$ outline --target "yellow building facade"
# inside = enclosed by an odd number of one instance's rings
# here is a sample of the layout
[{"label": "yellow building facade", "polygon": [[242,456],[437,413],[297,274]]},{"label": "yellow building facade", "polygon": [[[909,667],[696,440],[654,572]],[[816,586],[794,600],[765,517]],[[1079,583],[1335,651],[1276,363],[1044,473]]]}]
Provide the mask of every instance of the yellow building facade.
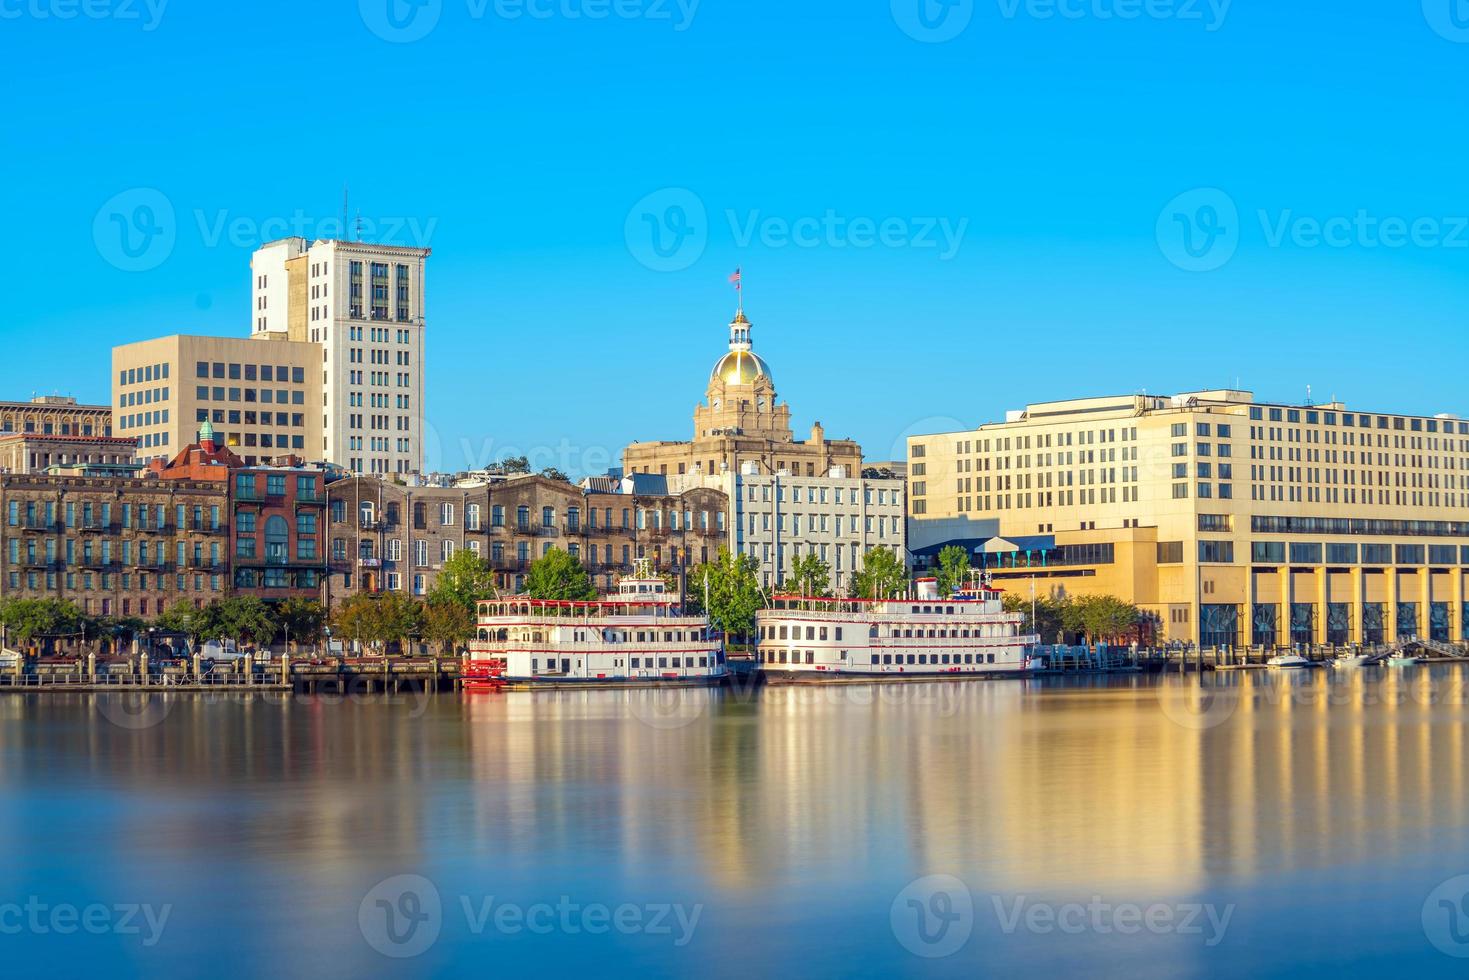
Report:
[{"label": "yellow building facade", "polygon": [[1039,594],[1111,594],[1156,615],[1160,638],[1218,646],[1374,643],[1412,636],[1457,643],[1469,638],[1464,575],[1469,566],[1469,423],[1450,416],[1428,417],[1353,411],[1343,404],[1299,405],[1257,403],[1247,391],[1213,390],[1170,396],[1132,395],[1039,403],[973,430],[916,436],[908,440],[910,540],[925,522],[984,521],[1004,538],[1051,538],[1051,547],[997,558],[996,584],[1028,594],[1033,580]]}]

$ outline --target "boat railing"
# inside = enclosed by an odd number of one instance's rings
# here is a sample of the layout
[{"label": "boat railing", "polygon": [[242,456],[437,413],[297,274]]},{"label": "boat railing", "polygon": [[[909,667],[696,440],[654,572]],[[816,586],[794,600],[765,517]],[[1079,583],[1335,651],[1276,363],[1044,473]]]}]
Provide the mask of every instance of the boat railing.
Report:
[{"label": "boat railing", "polygon": [[668,653],[719,649],[720,641],[716,638],[679,641],[597,641],[557,642],[553,640],[527,641],[474,640],[469,642],[470,653],[493,655],[499,653],[523,651],[531,646],[540,651],[550,651],[554,653],[625,653],[632,655],[663,652]]}]

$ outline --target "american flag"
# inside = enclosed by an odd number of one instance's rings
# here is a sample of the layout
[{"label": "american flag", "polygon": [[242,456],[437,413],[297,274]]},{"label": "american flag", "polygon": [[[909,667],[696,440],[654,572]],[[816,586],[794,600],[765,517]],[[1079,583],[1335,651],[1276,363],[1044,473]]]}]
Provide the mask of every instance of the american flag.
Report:
[{"label": "american flag", "polygon": [[729,277],[729,281],[733,284],[737,291],[742,290],[741,281],[741,271],[738,267],[733,274]]}]

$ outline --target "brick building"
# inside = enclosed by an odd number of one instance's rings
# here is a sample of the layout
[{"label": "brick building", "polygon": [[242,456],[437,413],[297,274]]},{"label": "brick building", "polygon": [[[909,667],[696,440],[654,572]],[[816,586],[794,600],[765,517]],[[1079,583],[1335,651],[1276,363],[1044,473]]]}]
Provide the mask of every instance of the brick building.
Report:
[{"label": "brick building", "polygon": [[496,484],[456,487],[410,487],[365,476],[342,480],[327,486],[330,543],[328,596],[332,603],[359,592],[402,591],[418,597],[429,593],[444,562],[458,550],[468,548],[488,561],[502,589],[513,592],[522,588],[530,563],[556,545],[579,557],[600,588],[610,589],[636,558],[652,558],[660,570],[675,572],[716,556],[724,537],[728,498],[718,490],[698,488],[678,495],[666,493],[666,483],[645,493],[599,493],[537,476],[521,476]]},{"label": "brick building", "polygon": [[228,586],[226,559],[229,540],[228,497],[225,483],[213,481],[101,478],[26,474],[0,475],[0,554],[4,561],[3,594],[7,597],[65,599],[89,615],[153,617],[180,598],[200,605],[224,595]]}]

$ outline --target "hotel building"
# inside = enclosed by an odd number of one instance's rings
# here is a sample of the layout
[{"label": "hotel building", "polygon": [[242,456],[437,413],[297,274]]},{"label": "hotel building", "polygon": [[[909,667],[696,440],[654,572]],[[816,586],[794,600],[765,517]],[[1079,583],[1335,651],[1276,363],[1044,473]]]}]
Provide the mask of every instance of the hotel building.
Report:
[{"label": "hotel building", "polygon": [[1469,638],[1464,576],[1469,564],[1469,423],[1447,415],[1432,417],[1350,410],[1345,404],[1259,404],[1248,391],[1214,390],[1167,396],[1132,395],[1039,403],[973,430],[911,437],[908,442],[910,545],[932,554],[947,540],[962,541],[995,571],[997,585],[1028,591],[1032,579],[1047,594],[1114,594],[1156,615],[1162,638],[1220,646],[1387,642],[1410,635],[1457,643]]}]

